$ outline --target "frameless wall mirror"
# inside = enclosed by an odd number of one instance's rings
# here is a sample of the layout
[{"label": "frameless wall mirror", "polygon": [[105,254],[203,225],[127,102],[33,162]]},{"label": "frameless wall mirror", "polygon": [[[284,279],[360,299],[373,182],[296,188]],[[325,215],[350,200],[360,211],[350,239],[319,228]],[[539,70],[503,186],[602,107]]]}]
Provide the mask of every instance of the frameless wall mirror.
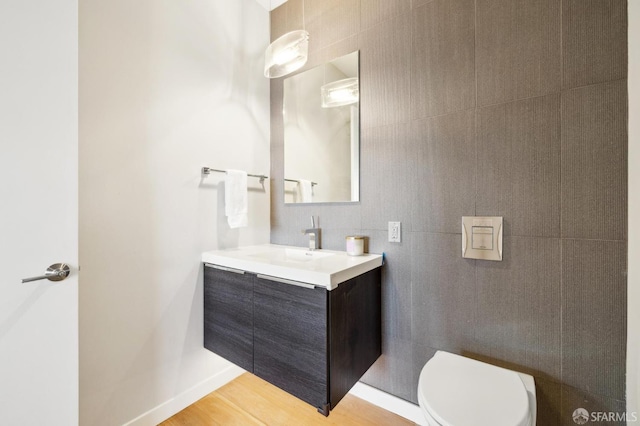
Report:
[{"label": "frameless wall mirror", "polygon": [[284,80],[284,97],[283,104],[284,126],[284,185],[285,203],[303,203],[346,202],[359,201],[359,145],[360,139],[359,128],[359,52],[356,51]]}]

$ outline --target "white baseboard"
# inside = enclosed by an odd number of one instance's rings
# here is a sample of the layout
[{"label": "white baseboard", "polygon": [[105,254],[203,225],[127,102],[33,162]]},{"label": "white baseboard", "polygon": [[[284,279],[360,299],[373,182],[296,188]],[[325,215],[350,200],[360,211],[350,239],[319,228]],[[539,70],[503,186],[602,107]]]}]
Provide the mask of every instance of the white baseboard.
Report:
[{"label": "white baseboard", "polygon": [[246,371],[230,363],[230,365],[213,376],[199,383],[167,401],[142,414],[136,418],[128,422],[123,426],[155,426],[222,386],[234,379]]},{"label": "white baseboard", "polygon": [[367,401],[388,411],[396,414],[422,426],[427,426],[424,416],[419,406],[404,400],[380,390],[358,381],[348,393]]}]

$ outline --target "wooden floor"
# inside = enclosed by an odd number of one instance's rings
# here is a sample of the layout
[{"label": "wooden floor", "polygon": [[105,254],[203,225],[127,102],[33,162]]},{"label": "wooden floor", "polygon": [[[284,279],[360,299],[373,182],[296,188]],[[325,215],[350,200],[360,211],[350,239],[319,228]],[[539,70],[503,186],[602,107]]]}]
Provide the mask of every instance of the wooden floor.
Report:
[{"label": "wooden floor", "polygon": [[246,426],[256,425],[285,426],[346,425],[350,426],[367,425],[414,425],[414,423],[354,396],[347,394],[331,412],[329,416],[325,417],[317,412],[315,408],[257,377],[249,373],[244,374],[160,424],[164,426],[199,426],[203,425]]}]

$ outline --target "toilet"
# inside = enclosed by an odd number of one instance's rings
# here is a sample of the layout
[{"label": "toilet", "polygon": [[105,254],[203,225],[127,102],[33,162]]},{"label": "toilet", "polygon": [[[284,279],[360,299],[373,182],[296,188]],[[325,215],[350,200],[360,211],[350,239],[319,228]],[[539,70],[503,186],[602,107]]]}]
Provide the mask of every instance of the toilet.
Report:
[{"label": "toilet", "polygon": [[532,376],[499,367],[443,351],[438,351],[425,365],[420,374],[418,388],[418,402],[429,426],[536,426],[536,397],[534,380]]}]

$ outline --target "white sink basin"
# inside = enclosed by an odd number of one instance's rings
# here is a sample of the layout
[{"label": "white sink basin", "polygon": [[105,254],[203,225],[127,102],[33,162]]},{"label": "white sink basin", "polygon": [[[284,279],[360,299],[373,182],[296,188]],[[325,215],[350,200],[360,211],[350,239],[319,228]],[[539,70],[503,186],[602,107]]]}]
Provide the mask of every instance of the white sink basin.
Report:
[{"label": "white sink basin", "polygon": [[336,255],[333,252],[323,251],[288,248],[276,248],[269,250],[249,255],[249,256],[270,261],[280,261],[285,262],[289,261],[298,262],[307,262]]},{"label": "white sink basin", "polygon": [[341,283],[378,267],[382,265],[382,255],[368,254],[360,256],[350,256],[345,252],[326,250],[317,250],[311,251],[306,248],[268,244],[263,245],[251,246],[230,249],[209,251],[202,254],[202,262],[239,270],[321,286],[331,290],[335,288]]}]

